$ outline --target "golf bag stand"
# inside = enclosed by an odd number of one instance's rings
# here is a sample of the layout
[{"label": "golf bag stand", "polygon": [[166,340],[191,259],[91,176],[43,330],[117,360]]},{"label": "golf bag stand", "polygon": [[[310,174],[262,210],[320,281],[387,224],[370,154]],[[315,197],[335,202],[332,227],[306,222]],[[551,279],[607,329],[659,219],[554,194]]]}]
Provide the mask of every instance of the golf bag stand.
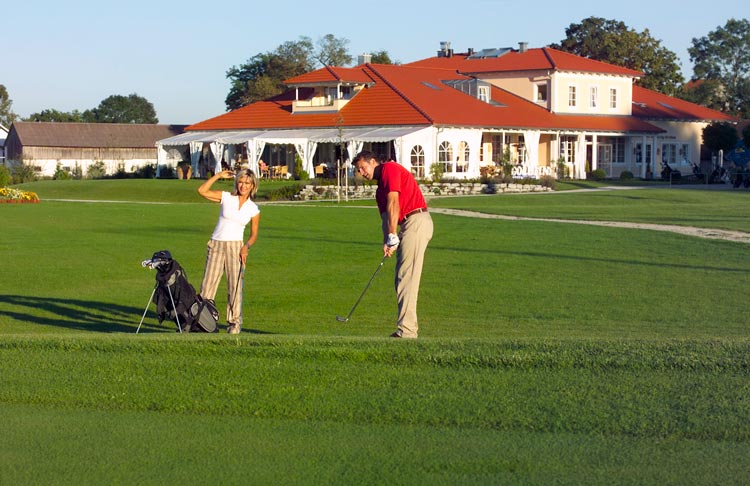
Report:
[{"label": "golf bag stand", "polygon": [[177,261],[173,260],[169,251],[164,250],[154,253],[151,259],[142,261],[142,266],[157,270],[156,283],[143,314],[136,333],[138,333],[151,303],[156,304],[157,312],[160,323],[166,319],[173,320],[179,333],[195,331],[206,332],[218,332],[218,324],[219,314],[213,301],[203,299],[188,281],[186,273]]},{"label": "golf bag stand", "polygon": [[[160,284],[157,282],[154,287],[145,308],[137,329],[135,334],[139,333],[141,327],[150,306],[154,298],[154,296]],[[171,291],[167,285],[167,290],[172,304],[172,308],[177,321],[176,323],[177,327],[179,333],[182,333],[182,327],[179,321],[179,315],[177,311]]]}]

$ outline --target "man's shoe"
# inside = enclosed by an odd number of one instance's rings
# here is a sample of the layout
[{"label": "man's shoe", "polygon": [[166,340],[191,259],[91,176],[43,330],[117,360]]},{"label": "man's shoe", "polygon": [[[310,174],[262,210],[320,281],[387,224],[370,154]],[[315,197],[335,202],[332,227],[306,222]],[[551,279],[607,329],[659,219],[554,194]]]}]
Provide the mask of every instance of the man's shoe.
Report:
[{"label": "man's shoe", "polygon": [[240,325],[234,324],[229,324],[227,328],[227,333],[230,334],[240,334],[241,329]]},{"label": "man's shoe", "polygon": [[389,336],[392,338],[402,338],[402,337],[399,331],[396,331]]}]

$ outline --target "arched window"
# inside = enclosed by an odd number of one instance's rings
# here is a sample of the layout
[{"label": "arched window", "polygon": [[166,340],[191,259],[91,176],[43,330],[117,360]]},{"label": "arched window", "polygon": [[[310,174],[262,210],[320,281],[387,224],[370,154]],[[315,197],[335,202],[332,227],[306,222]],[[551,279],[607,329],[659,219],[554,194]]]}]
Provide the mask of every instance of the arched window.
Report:
[{"label": "arched window", "polygon": [[425,175],[425,157],[423,147],[420,145],[416,145],[412,148],[410,157],[411,167],[411,171],[415,178],[420,179],[424,179]]},{"label": "arched window", "polygon": [[453,173],[453,153],[451,145],[449,141],[445,141],[440,144],[438,151],[438,162],[442,165],[444,173]]}]

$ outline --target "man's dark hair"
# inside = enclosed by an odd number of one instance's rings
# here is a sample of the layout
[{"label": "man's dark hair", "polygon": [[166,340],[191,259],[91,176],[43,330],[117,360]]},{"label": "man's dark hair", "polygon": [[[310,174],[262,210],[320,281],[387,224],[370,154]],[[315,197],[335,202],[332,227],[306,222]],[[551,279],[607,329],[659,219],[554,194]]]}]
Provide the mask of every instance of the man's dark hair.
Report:
[{"label": "man's dark hair", "polygon": [[380,162],[379,157],[374,153],[370,151],[364,150],[354,156],[352,161],[352,165],[353,165],[360,161],[368,161],[374,159]]}]

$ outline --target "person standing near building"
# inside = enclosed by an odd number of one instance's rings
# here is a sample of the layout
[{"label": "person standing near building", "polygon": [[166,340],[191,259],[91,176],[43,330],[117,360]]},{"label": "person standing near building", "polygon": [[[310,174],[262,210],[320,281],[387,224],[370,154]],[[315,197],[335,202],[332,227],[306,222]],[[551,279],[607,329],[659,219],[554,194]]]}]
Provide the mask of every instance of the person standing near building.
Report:
[{"label": "person standing near building", "polygon": [[384,256],[390,257],[396,254],[395,284],[398,306],[397,330],[390,336],[396,338],[418,338],[417,304],[425,251],[433,234],[433,223],[423,196],[413,175],[397,162],[381,162],[375,154],[369,151],[363,151],[354,156],[353,163],[354,170],[367,180],[377,180],[376,200],[382,223]]},{"label": "person standing near building", "polygon": [[[235,173],[231,170],[225,170],[215,175],[203,183],[198,189],[198,193],[204,198],[221,204],[218,221],[207,247],[206,266],[200,292],[201,298],[214,300],[222,274],[226,274],[227,286],[227,332],[231,334],[240,334],[242,323],[242,280],[249,249],[256,241],[258,234],[260,211],[254,200],[258,186],[257,178],[253,171],[245,168]],[[212,185],[220,178],[235,180],[233,192],[211,190]],[[250,232],[248,240],[244,244],[244,229],[250,222]]]}]

